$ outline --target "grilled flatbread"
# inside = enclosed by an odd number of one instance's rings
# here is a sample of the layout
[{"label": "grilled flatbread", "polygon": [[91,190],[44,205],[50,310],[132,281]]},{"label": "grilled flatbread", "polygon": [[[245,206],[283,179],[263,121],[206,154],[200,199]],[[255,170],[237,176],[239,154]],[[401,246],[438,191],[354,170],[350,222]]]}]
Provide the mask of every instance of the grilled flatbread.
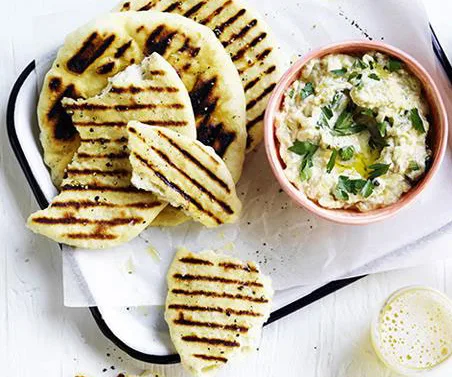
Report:
[{"label": "grilled flatbread", "polygon": [[251,262],[244,263],[237,259],[207,251],[194,254],[185,249],[179,249],[167,274],[168,292],[166,303],[165,318],[169,326],[171,338],[180,356],[184,367],[194,375],[198,376],[221,367],[233,357],[241,353],[255,349],[260,339],[262,327],[269,316],[273,292],[270,279],[261,274],[257,266]]},{"label": "grilled flatbread", "polygon": [[82,27],[68,36],[44,82],[38,106],[38,115],[45,160],[51,170],[54,182],[60,186],[66,166],[80,145],[80,137],[70,118],[61,106],[61,99],[65,97],[78,98],[88,98],[99,93],[105,86],[109,78],[131,64],[141,62],[143,58],[157,51],[176,69],[189,92],[196,119],[198,139],[205,144],[212,146],[223,159],[230,170],[235,182],[240,178],[246,145],[246,103],[243,88],[238,74],[231,59],[211,30],[186,18],[174,14],[154,12],[131,12],[109,14]]},{"label": "grilled flatbread", "polygon": [[[81,144],[68,168],[61,188],[62,192],[52,201],[51,206],[30,216],[27,225],[34,231],[62,243],[79,247],[96,249],[114,246],[134,238],[151,223],[167,204],[148,192],[140,191],[131,185],[131,169],[128,150],[126,125],[130,119],[139,119],[150,124],[157,124],[175,129],[189,139],[195,139],[196,132],[194,115],[190,103],[188,92],[174,69],[159,55],[155,53],[143,61],[141,66],[133,65],[112,78],[106,89],[98,96],[85,100],[64,99],[63,104],[70,113],[81,138]],[[149,124],[142,127],[152,128]],[[144,110],[141,105],[147,105]]]},{"label": "grilled flatbread", "polygon": [[241,203],[236,194],[234,183],[230,174],[223,161],[215,153],[213,149],[174,131],[159,127],[148,127],[132,120],[127,127],[129,134],[130,161],[133,169],[132,182],[136,188],[154,192],[161,198],[174,206],[179,206],[186,214],[207,227],[214,227],[226,223],[231,223],[238,219],[241,208]]},{"label": "grilled flatbread", "polygon": [[145,11],[150,10],[176,13],[192,19],[212,29],[230,55],[240,74],[245,91],[247,103],[247,128],[248,132],[247,147],[248,151],[252,150],[259,144],[263,137],[263,117],[269,97],[281,74],[281,65],[277,45],[271,37],[269,29],[263,20],[248,6],[236,0],[186,0],[182,1],[176,0],[124,0],[115,10],[120,11]]}]

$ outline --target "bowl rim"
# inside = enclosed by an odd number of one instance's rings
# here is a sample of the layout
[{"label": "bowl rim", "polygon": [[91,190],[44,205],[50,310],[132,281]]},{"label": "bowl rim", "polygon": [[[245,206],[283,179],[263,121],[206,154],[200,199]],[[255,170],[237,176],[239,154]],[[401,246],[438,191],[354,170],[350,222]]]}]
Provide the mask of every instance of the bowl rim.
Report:
[{"label": "bowl rim", "polygon": [[[295,62],[284,74],[273,91],[268,103],[264,118],[264,131],[266,154],[273,172],[282,188],[296,203],[312,213],[331,221],[342,224],[355,225],[364,225],[384,220],[394,215],[414,202],[425,189],[436,174],[441,164],[446,150],[448,135],[448,118],[445,106],[440,92],[434,80],[428,72],[415,58],[398,48],[383,42],[355,40],[350,40],[337,43],[329,44],[311,51]],[[279,151],[276,144],[275,119],[281,105],[286,89],[297,79],[302,68],[312,59],[322,57],[332,53],[339,53],[349,49],[368,51],[378,51],[397,58],[408,65],[410,72],[423,82],[424,90],[429,89],[432,99],[429,107],[435,107],[438,114],[438,118],[435,124],[435,134],[439,141],[438,146],[434,151],[435,157],[430,168],[422,179],[396,202],[388,206],[365,212],[349,209],[331,209],[325,208],[308,198],[303,192],[298,189],[286,178],[281,162]]]}]

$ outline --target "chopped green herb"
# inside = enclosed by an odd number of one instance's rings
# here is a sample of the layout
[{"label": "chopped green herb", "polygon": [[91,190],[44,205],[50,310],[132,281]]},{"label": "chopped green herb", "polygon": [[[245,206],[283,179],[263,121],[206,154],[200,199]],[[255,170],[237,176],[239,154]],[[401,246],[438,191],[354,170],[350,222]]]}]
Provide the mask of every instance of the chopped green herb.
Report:
[{"label": "chopped green herb", "polygon": [[322,112],[329,121],[333,116],[333,113],[330,107],[328,106],[323,106],[321,109]]},{"label": "chopped green herb", "polygon": [[[372,192],[369,193],[370,189],[368,181],[361,179],[351,179],[346,176],[339,176],[338,183],[335,188],[333,193],[337,199],[342,200],[349,200],[349,194],[353,194],[357,195],[360,194],[369,196]],[[373,184],[372,189],[373,191]]]},{"label": "chopped green herb", "polygon": [[332,99],[331,106],[334,109],[336,109],[340,103],[342,99],[344,96],[342,92],[336,92]]},{"label": "chopped green herb", "polygon": [[367,180],[366,184],[364,186],[361,191],[361,194],[364,198],[368,198],[373,192],[374,188],[374,186],[371,180]]},{"label": "chopped green herb", "polygon": [[301,90],[300,94],[302,99],[303,100],[310,96],[310,95],[314,94],[314,88],[312,83],[310,82],[309,82],[305,84],[305,85]]},{"label": "chopped green herb", "polygon": [[337,136],[345,136],[354,134],[363,131],[366,127],[356,124],[353,119],[353,114],[345,109],[339,116],[334,126],[333,130],[333,134]]},{"label": "chopped green herb", "polygon": [[398,61],[400,60],[390,59],[387,67],[390,72],[394,72],[400,70],[402,67],[402,62]]},{"label": "chopped green herb", "polygon": [[419,165],[416,161],[410,161],[408,167],[408,168],[410,171],[411,172],[417,171],[421,169]]},{"label": "chopped green herb", "polygon": [[370,73],[368,77],[374,80],[379,81],[381,80],[379,76],[377,74],[373,73]]},{"label": "chopped green herb", "polygon": [[355,151],[354,147],[352,146],[346,146],[348,147],[344,147],[339,150],[339,153],[341,160],[346,161],[347,161],[353,158]]},{"label": "chopped green herb", "polygon": [[329,160],[327,164],[327,173],[331,173],[335,165],[336,158],[338,153],[336,149],[333,149]]},{"label": "chopped green herb", "polygon": [[417,108],[415,108],[410,111],[410,118],[413,128],[415,128],[418,132],[425,133],[426,131],[422,120],[419,114],[419,112]]},{"label": "chopped green herb", "polygon": [[371,169],[371,171],[369,175],[369,179],[372,180],[385,174],[388,172],[390,165],[391,164],[387,164],[377,163],[372,165],[371,165],[367,168]]},{"label": "chopped green herb", "polygon": [[339,69],[331,70],[330,72],[338,76],[344,76],[347,71],[347,69],[346,68],[343,68]]},{"label": "chopped green herb", "polygon": [[303,156],[307,154],[313,154],[317,150],[318,146],[308,141],[302,141],[296,140],[292,146],[288,148],[288,150],[301,156]]},{"label": "chopped green herb", "polygon": [[366,109],[362,109],[360,113],[363,115],[369,116],[370,117],[374,117],[374,114],[372,110],[368,108],[364,108]]},{"label": "chopped green herb", "polygon": [[388,124],[385,120],[384,122],[381,122],[377,123],[377,128],[379,132],[379,133],[382,138],[386,136],[386,132]]},{"label": "chopped green herb", "polygon": [[293,99],[294,97],[295,91],[292,87],[292,90],[291,88],[288,94],[289,98]]},{"label": "chopped green herb", "polygon": [[311,177],[311,172],[310,168],[313,166],[312,159],[313,155],[317,150],[319,146],[307,141],[300,141],[296,140],[292,146],[288,149],[292,152],[304,157],[300,167],[300,178],[302,181],[307,180]]},{"label": "chopped green herb", "polygon": [[322,112],[317,123],[318,126],[322,128],[329,128],[329,124],[327,119],[324,113]]},{"label": "chopped green herb", "polygon": [[375,65],[375,62],[373,60],[369,60],[369,65],[370,69],[374,69]]},{"label": "chopped green herb", "polygon": [[362,60],[358,58],[359,59],[356,59],[352,66],[352,68],[357,68],[364,69],[368,67],[368,65]]}]

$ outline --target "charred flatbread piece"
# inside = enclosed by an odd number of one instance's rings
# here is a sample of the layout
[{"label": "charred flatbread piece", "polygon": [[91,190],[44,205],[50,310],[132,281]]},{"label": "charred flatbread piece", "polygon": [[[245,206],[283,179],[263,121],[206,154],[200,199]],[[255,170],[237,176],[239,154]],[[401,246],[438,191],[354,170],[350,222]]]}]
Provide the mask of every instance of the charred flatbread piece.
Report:
[{"label": "charred flatbread piece", "polygon": [[218,157],[213,149],[172,130],[159,127],[148,127],[138,122],[133,121],[128,124],[130,160],[133,169],[132,182],[135,187],[145,190],[154,192],[161,198],[174,206],[179,207],[189,216],[207,227],[214,227],[226,223],[231,223],[238,219],[241,209],[241,203],[236,194],[234,182],[224,162]]},{"label": "charred flatbread piece", "polygon": [[127,124],[130,119],[139,119],[149,124],[143,126],[151,129],[150,123],[175,129],[189,139],[195,139],[195,121],[187,90],[173,68],[159,54],[154,54],[142,61],[141,66],[135,65],[131,66],[111,79],[109,84],[100,95],[86,100],[63,99],[63,104],[70,113],[81,138],[81,145],[67,169],[61,188],[61,192],[52,202],[49,208],[30,215],[27,224],[29,228],[58,242],[83,248],[98,249],[114,246],[126,242],[135,237],[151,223],[167,204],[151,193],[139,190],[131,184],[132,169],[129,160],[129,152],[127,146]]},{"label": "charred flatbread piece", "polygon": [[168,324],[172,340],[185,368],[194,375],[199,376],[219,368],[236,355],[255,349],[260,339],[262,327],[269,316],[273,292],[270,279],[261,274],[257,266],[251,262],[243,262],[237,259],[207,251],[195,254],[183,248],[178,251],[167,274],[168,292],[166,303],[165,318]]},{"label": "charred flatbread piece", "polygon": [[[224,160],[235,180],[239,179],[241,173],[246,145],[246,105],[244,93],[239,76],[231,59],[211,30],[191,20],[175,14],[155,12],[130,12],[109,14],[82,27],[68,36],[44,82],[38,106],[38,115],[45,161],[51,170],[54,182],[60,186],[65,169],[80,144],[80,137],[70,118],[63,109],[61,99],[65,97],[78,98],[88,98],[99,93],[110,78],[131,64],[141,62],[143,58],[156,52],[163,56],[177,71],[189,92],[196,119],[198,140],[213,147]],[[139,110],[138,104],[133,110]],[[123,112],[131,110],[118,109]]]},{"label": "charred flatbread piece", "polygon": [[120,11],[145,11],[149,10],[176,13],[189,18],[212,29],[231,57],[241,77],[247,99],[247,129],[248,133],[247,146],[248,151],[252,150],[259,144],[263,137],[263,119],[266,106],[271,93],[281,75],[281,64],[277,46],[271,35],[268,27],[261,17],[248,6],[236,0],[186,0],[182,1],[176,0],[124,0],[115,10]]}]

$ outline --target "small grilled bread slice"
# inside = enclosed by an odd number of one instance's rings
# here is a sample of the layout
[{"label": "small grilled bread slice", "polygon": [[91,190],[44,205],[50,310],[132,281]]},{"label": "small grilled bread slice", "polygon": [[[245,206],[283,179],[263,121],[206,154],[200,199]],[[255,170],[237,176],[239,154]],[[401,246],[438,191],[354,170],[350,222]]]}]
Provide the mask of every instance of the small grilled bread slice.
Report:
[{"label": "small grilled bread slice", "polygon": [[[30,229],[61,243],[84,248],[97,249],[115,246],[128,241],[135,237],[151,223],[167,204],[151,193],[139,190],[131,184],[132,169],[129,160],[126,125],[130,119],[138,119],[151,124],[158,124],[173,128],[193,139],[196,135],[195,120],[187,90],[174,69],[159,54],[154,54],[144,60],[140,66],[136,65],[131,66],[111,79],[109,84],[99,96],[84,100],[64,99],[63,103],[70,112],[81,138],[81,144],[72,161],[66,170],[60,193],[52,202],[49,208],[33,214],[29,217],[27,224]],[[135,106],[147,104],[150,106]]]},{"label": "small grilled bread slice", "polygon": [[273,291],[270,279],[262,274],[254,263],[250,262],[245,263],[237,259],[207,251],[195,254],[182,247],[176,254],[167,276],[168,294],[166,302],[165,317],[169,327],[172,340],[185,368],[196,377],[214,371],[236,356],[255,349],[260,339],[263,325],[269,316]]},{"label": "small grilled bread slice", "polygon": [[241,209],[241,203],[237,196],[234,183],[230,173],[225,164],[213,149],[174,131],[159,127],[150,127],[133,121],[128,124],[130,159],[133,170],[132,183],[135,187],[145,190],[154,192],[161,198],[176,207],[180,207],[186,214],[207,227],[214,227],[226,223],[232,223],[238,219]]}]

